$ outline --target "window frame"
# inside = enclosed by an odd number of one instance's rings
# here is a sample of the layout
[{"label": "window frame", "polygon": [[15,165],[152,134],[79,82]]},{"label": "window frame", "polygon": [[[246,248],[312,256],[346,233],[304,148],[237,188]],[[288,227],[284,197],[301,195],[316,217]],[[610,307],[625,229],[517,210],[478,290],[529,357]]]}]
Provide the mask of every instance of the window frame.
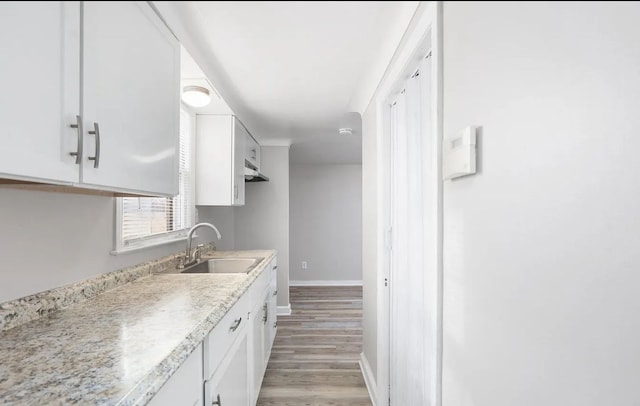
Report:
[{"label": "window frame", "polygon": [[197,209],[195,205],[195,136],[196,116],[195,112],[183,103],[181,103],[180,114],[185,113],[189,118],[190,157],[189,174],[189,192],[188,199],[191,210],[190,220],[191,226],[182,229],[136,238],[127,243],[123,240],[122,232],[123,212],[123,198],[119,197],[115,198],[114,211],[115,224],[114,243],[114,248],[111,252],[112,256],[140,250],[148,248],[160,246],[186,240],[189,228],[197,222]]}]

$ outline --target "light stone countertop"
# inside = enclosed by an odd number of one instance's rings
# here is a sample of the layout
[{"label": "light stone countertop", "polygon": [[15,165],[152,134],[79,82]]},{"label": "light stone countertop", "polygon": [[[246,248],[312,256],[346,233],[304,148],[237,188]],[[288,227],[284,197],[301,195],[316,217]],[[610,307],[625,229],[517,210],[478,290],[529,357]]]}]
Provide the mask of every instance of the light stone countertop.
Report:
[{"label": "light stone countertop", "polygon": [[77,404],[142,405],[147,403],[267,266],[277,252],[270,250],[257,251],[218,251],[206,257],[266,257],[248,274],[177,274],[161,273],[141,278],[46,316],[0,333],[0,404]]}]

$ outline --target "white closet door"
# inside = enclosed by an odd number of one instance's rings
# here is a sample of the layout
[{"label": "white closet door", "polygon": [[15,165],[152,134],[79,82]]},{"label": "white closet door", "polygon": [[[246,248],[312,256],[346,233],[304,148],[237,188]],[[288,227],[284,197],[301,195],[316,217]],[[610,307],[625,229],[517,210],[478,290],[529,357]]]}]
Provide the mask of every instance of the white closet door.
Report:
[{"label": "white closet door", "polygon": [[[179,86],[180,70],[179,44],[146,2],[84,2],[83,71],[83,113],[85,132],[85,153],[82,182],[99,186],[103,189],[123,189],[157,194],[176,195],[178,190],[179,114]],[[97,123],[100,135],[100,160],[97,169],[88,158],[96,154],[96,136],[88,133],[94,130]]]},{"label": "white closet door", "polygon": [[79,58],[80,2],[0,2],[0,177],[63,183],[77,182],[79,178],[79,168],[70,152],[77,151],[77,130],[70,127],[80,112],[79,105]]},{"label": "white closet door", "polygon": [[430,405],[431,369],[434,362],[432,349],[434,343],[430,336],[431,323],[435,310],[429,303],[436,303],[435,291],[429,293],[425,287],[433,285],[429,280],[437,275],[437,206],[436,179],[429,178],[438,174],[435,166],[435,140],[430,131],[430,59],[420,63],[418,73],[407,80],[403,91],[392,108],[393,161],[391,178],[392,188],[392,201],[393,247],[391,263],[391,311],[390,367],[391,405]]},{"label": "white closet door", "polygon": [[424,239],[423,249],[424,271],[424,290],[423,294],[424,302],[424,330],[423,345],[425,357],[424,372],[428,399],[426,404],[430,404],[436,394],[437,382],[437,364],[438,352],[437,348],[438,326],[438,273],[440,262],[439,249],[439,234],[440,226],[438,213],[439,207],[439,186],[442,182],[439,172],[439,155],[437,135],[433,133],[432,100],[433,85],[432,80],[432,59],[428,58],[423,60],[420,66],[420,75],[419,79],[421,100],[421,128],[424,134],[422,139],[423,163],[423,199],[422,203]]}]

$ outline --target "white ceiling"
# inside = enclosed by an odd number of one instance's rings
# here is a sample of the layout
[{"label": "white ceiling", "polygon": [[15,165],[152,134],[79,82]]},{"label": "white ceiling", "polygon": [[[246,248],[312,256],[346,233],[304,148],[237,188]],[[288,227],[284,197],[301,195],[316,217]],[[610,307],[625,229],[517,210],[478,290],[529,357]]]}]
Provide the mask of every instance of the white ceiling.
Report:
[{"label": "white ceiling", "polygon": [[350,139],[335,137],[342,116],[349,111],[362,112],[366,107],[415,9],[417,2],[266,2],[189,2],[183,7],[190,16],[191,31],[195,33],[209,60],[203,62],[215,67],[215,77],[209,79],[226,83],[213,83],[216,88],[225,92],[222,96],[254,135],[263,145],[288,143],[295,144],[300,143],[324,150],[320,155],[330,157],[336,155],[334,160],[360,162],[361,156],[360,142],[354,142],[355,133]]}]

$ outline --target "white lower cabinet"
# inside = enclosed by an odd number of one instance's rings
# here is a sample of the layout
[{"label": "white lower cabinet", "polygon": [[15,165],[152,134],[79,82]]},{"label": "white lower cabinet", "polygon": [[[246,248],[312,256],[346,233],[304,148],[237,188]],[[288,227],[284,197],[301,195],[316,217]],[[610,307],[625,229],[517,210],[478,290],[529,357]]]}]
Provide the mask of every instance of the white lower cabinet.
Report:
[{"label": "white lower cabinet", "polygon": [[182,365],[171,377],[160,390],[151,400],[147,405],[154,406],[187,406],[202,405],[203,401],[202,383],[203,369],[203,346],[201,343],[185,361]]},{"label": "white lower cabinet", "polygon": [[275,334],[276,319],[275,304],[275,258],[217,324],[217,325],[148,404],[155,406],[254,406],[257,402],[263,378],[265,373]]}]

